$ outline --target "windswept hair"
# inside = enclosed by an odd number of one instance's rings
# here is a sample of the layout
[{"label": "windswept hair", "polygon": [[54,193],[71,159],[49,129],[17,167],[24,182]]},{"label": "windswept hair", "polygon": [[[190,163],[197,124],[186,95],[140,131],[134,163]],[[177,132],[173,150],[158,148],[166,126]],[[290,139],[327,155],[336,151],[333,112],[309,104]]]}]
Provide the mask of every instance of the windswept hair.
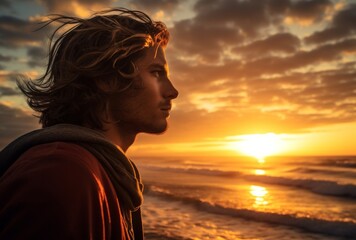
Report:
[{"label": "windswept hair", "polygon": [[138,73],[134,63],[138,58],[143,57],[144,49],[155,46],[166,46],[169,39],[169,34],[165,25],[161,22],[155,22],[143,12],[130,10],[123,8],[116,8],[99,12],[86,19],[61,15],[49,15],[49,20],[43,23],[41,29],[58,22],[59,25],[50,37],[50,45],[47,68],[43,76],[33,81],[18,80],[17,83],[22,92],[26,95],[29,106],[39,113],[39,122],[45,127],[61,123],[81,125],[86,124],[95,129],[103,130],[103,121],[101,112],[105,110],[110,92],[104,91],[97,84],[101,81],[110,85],[113,92],[123,91],[130,87],[133,78]]}]

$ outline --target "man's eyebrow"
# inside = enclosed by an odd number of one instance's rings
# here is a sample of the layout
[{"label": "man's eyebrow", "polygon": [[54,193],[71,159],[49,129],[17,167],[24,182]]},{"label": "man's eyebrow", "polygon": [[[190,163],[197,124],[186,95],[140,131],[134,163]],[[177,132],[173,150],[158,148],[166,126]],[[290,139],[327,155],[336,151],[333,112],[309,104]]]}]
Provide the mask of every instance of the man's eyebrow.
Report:
[{"label": "man's eyebrow", "polygon": [[169,77],[170,76],[170,72],[169,69],[168,64],[153,63],[149,65],[148,68],[151,69],[159,69],[160,71],[164,71],[167,76]]},{"label": "man's eyebrow", "polygon": [[160,68],[166,70],[167,70],[167,66],[165,63],[165,65],[157,63],[154,63],[148,66],[151,68]]}]

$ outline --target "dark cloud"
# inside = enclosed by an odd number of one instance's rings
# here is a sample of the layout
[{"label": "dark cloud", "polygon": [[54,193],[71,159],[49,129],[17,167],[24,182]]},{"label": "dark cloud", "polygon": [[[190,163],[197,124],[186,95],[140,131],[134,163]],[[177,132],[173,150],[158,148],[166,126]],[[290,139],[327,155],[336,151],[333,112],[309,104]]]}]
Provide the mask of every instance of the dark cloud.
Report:
[{"label": "dark cloud", "polygon": [[0,84],[1,84],[7,81],[11,81],[16,79],[14,75],[16,74],[9,72],[0,72]]},{"label": "dark cloud", "polygon": [[336,67],[341,68],[347,70],[351,70],[356,69],[356,61],[352,61],[350,62],[342,63],[338,66]]},{"label": "dark cloud", "polygon": [[5,96],[10,96],[19,95],[20,93],[20,92],[12,88],[4,86],[0,86],[0,97]]},{"label": "dark cloud", "polygon": [[[339,106],[345,103],[349,106],[353,106],[353,113],[351,112],[356,119],[355,111],[356,109],[356,96],[355,92],[356,86],[356,70],[350,71],[342,71],[338,70],[331,73],[326,73],[321,75],[320,78],[321,79],[320,84],[324,89],[320,91],[318,95],[323,97],[320,99],[316,99],[324,102],[328,101],[334,105]],[[344,109],[345,112],[349,112],[348,109]]]},{"label": "dark cloud", "polygon": [[171,78],[185,91],[194,93],[207,92],[221,88],[229,89],[231,86],[218,85],[214,82],[223,79],[232,79],[235,85],[239,83],[241,74],[240,69],[243,65],[238,61],[226,61],[225,64],[219,65],[209,63],[205,64],[200,63],[198,64],[191,64],[182,60],[178,60],[177,59],[170,61],[172,66],[171,73]]},{"label": "dark cloud", "polygon": [[331,1],[327,0],[305,0],[301,1],[297,1],[291,4],[291,5],[287,14],[292,17],[302,20],[309,20],[313,21],[313,22],[322,20],[323,18],[327,13],[326,9],[330,7],[334,4]]},{"label": "dark cloud", "polygon": [[336,40],[356,34],[356,4],[351,4],[344,9],[337,13],[332,20],[332,24],[323,30],[322,31],[318,31],[305,38],[306,43],[312,43],[316,44],[325,42],[327,41]]},{"label": "dark cloud", "polygon": [[252,1],[215,0],[214,0],[200,0],[195,4],[194,9],[196,13],[195,18],[183,20],[176,22],[172,31],[172,45],[184,54],[188,54],[191,56],[196,56],[200,59],[206,61],[218,61],[226,47],[233,45],[241,44],[246,37],[250,36],[254,36],[263,28],[269,25],[270,21],[264,9],[264,2]]},{"label": "dark cloud", "polygon": [[[202,59],[207,61],[218,60],[226,49],[235,46],[235,50],[247,50],[264,53],[271,51],[277,51],[287,53],[295,51],[301,42],[296,37],[286,31],[287,29],[284,24],[285,19],[290,18],[295,22],[301,24],[311,24],[323,21],[327,18],[333,6],[332,2],[328,0],[286,1],[279,1],[275,0],[265,1],[258,1],[248,0],[244,1],[234,0],[200,0],[194,5],[195,17],[176,22],[172,31],[173,46],[184,52],[199,56]],[[343,36],[351,31],[350,29],[356,29],[354,22],[356,21],[354,4],[337,13],[332,22],[332,27],[328,27],[326,30],[306,39],[310,42],[319,36],[328,35]],[[276,33],[275,39],[262,39],[272,28],[279,29],[284,29],[284,33]],[[273,44],[275,48],[270,50],[267,49],[269,43]],[[278,46],[279,40],[283,42]],[[257,42],[252,46],[253,41]],[[251,44],[248,48],[243,48],[249,45]],[[257,47],[255,51],[253,47]]]},{"label": "dark cloud", "polygon": [[171,13],[175,10],[176,10],[178,6],[182,1],[176,0],[157,0],[153,1],[141,0],[132,0],[131,2],[136,9],[142,10],[149,13],[154,13],[158,11],[163,10],[164,12]]},{"label": "dark cloud", "polygon": [[292,3],[291,2],[290,0],[286,0],[282,1],[278,0],[270,0],[265,2],[269,3],[268,4],[266,8],[270,15],[275,16],[280,16],[286,12],[290,7]]},{"label": "dark cloud", "polygon": [[241,31],[244,35],[253,36],[263,33],[264,29],[271,26],[271,24],[280,25],[286,17],[291,17],[298,20],[308,20],[314,22],[322,20],[327,13],[327,9],[332,6],[332,2],[328,0],[291,1],[287,0],[282,1],[276,0],[264,1],[248,0],[244,1],[238,0],[199,0],[195,6],[194,9],[197,13],[195,20],[199,22],[203,22],[208,25],[217,25],[221,27],[228,25],[233,26]]},{"label": "dark cloud", "polygon": [[38,26],[37,24],[18,18],[11,16],[0,16],[0,46],[5,47],[9,47],[13,48],[33,45],[44,39],[43,32],[35,31]]},{"label": "dark cloud", "polygon": [[[199,0],[196,4],[194,8],[197,14],[194,20],[198,23],[207,25],[207,27],[213,26],[217,26],[221,28],[227,27],[231,27],[240,31],[244,34],[249,36],[257,34],[260,29],[268,26],[271,22],[269,17],[266,11],[267,1],[247,1],[225,0]],[[214,34],[213,30],[211,34]]]},{"label": "dark cloud", "polygon": [[26,2],[34,4],[36,4],[35,0],[10,0],[12,1],[8,0],[0,0],[0,7],[4,8],[2,9],[8,9],[12,11],[10,12],[16,13],[17,11],[15,9],[17,4]]},{"label": "dark cloud", "polygon": [[317,23],[323,20],[327,17],[328,11],[332,6],[334,4],[328,0],[299,0],[295,1],[285,0],[270,0],[268,1],[260,1],[262,2],[266,2],[266,10],[272,18],[273,23],[281,27],[281,22],[287,19],[287,17],[295,23],[306,25],[310,24]]},{"label": "dark cloud", "polygon": [[47,56],[47,53],[43,48],[39,47],[31,47],[27,49],[27,54],[30,58],[28,65],[31,67],[43,67],[45,64],[45,60]]},{"label": "dark cloud", "polygon": [[11,4],[9,0],[0,0],[0,7],[5,8],[11,8]]},{"label": "dark cloud", "polygon": [[6,62],[14,60],[14,58],[13,57],[0,54],[0,62]]},{"label": "dark cloud", "polygon": [[244,1],[234,0],[200,0],[194,5],[195,17],[191,19],[187,19],[176,22],[172,31],[172,36],[174,47],[186,53],[197,56],[206,61],[218,61],[227,49],[235,46],[235,51],[248,52],[258,52],[263,55],[265,53],[277,52],[290,53],[296,51],[300,44],[300,40],[294,35],[287,32],[281,33],[277,33],[269,38],[265,38],[266,33],[272,28],[283,29],[282,24],[286,17],[291,17],[298,20],[311,20],[315,22],[322,19],[326,13],[326,9],[331,6],[331,2],[326,0],[316,1],[260,1],[248,0]]},{"label": "dark cloud", "polygon": [[286,57],[277,57],[275,56],[263,58],[253,61],[247,62],[243,69],[245,76],[254,76],[264,74],[273,74],[277,73],[280,74],[295,69],[309,66],[309,65],[321,63],[325,62],[329,62],[340,59],[343,55],[343,53],[352,52],[356,51],[356,39],[351,39],[333,44],[326,44],[309,51],[300,51],[292,56]]},{"label": "dark cloud", "polygon": [[300,41],[298,37],[292,34],[288,33],[278,33],[276,34],[264,39],[255,41],[251,43],[244,46],[233,48],[235,49],[231,50],[237,54],[241,54],[243,55],[259,57],[265,55],[269,53],[292,53],[297,51],[300,45]]},{"label": "dark cloud", "polygon": [[0,123],[1,121],[0,130],[1,134],[0,143],[0,148],[2,148],[6,145],[12,140],[22,134],[39,127],[37,119],[21,110],[20,109],[11,107],[0,103]]},{"label": "dark cloud", "polygon": [[286,118],[292,120],[304,118],[306,124],[313,123],[320,123],[324,124],[334,122],[342,122],[351,121],[356,119],[355,110],[356,112],[356,96],[354,92],[356,88],[356,70],[346,67],[338,69],[301,73],[295,73],[273,78],[256,78],[248,81],[248,93],[250,97],[250,103],[254,106],[259,106],[261,109],[276,106],[276,109],[272,110],[277,114],[284,114]]},{"label": "dark cloud", "polygon": [[[90,11],[95,9],[90,9],[95,5],[99,5],[104,7],[108,7],[113,2],[110,0],[79,0],[75,1],[69,0],[60,0],[62,1],[54,0],[39,0],[38,2],[46,8],[49,13],[57,13],[73,15],[75,14],[75,10],[79,10],[80,9],[75,9],[76,6],[81,6],[82,8],[83,9],[88,10]],[[72,4],[75,3],[75,5]]]},{"label": "dark cloud", "polygon": [[[170,59],[172,77],[184,98],[177,103],[185,110],[177,113],[177,121],[172,118],[172,128],[183,128],[188,122],[198,126],[213,125],[206,119],[214,119],[220,126],[231,126],[233,121],[248,129],[263,129],[260,122],[266,122],[265,126],[278,131],[279,125],[297,129],[325,124],[351,121],[355,120],[356,99],[354,91],[356,78],[355,73],[356,62],[351,60],[356,53],[356,39],[351,38],[332,43],[305,48],[296,34],[292,34],[286,26],[280,28],[287,17],[291,17],[295,23],[304,24],[303,20],[312,24],[324,21],[332,7],[329,1],[219,1],[198,1],[194,9],[196,13],[194,18],[176,22],[173,29],[172,40],[173,48]],[[346,28],[354,27],[348,23],[351,15],[346,16],[342,9],[330,23],[341,25],[342,19]],[[249,7],[256,6],[255,13],[260,11],[258,5],[265,11],[255,18],[253,13],[249,14]],[[219,104],[212,113],[203,104]],[[216,127],[215,135],[224,131],[223,127]],[[238,16],[240,9],[236,7],[241,5],[245,12]],[[234,58],[225,53],[230,51],[237,54]],[[197,128],[196,134],[205,130]],[[273,32],[270,28],[271,23],[275,27]],[[323,72],[318,70],[323,65]],[[226,115],[230,120],[223,120]],[[201,133],[202,137],[209,137]],[[341,29],[338,25],[335,29]]]},{"label": "dark cloud", "polygon": [[[321,63],[327,63],[340,58],[344,52],[351,52],[356,50],[355,40],[348,40],[335,44],[329,44],[307,51],[300,51],[290,57],[269,57],[259,61],[248,61],[245,65],[238,61],[230,61],[223,65],[207,64],[192,65],[180,60],[173,61],[172,77],[181,93],[181,96],[185,96],[185,100],[178,99],[178,105],[192,116],[179,112],[171,119],[180,118],[173,122],[171,127],[187,125],[207,126],[204,123],[211,124],[206,119],[214,119],[219,126],[231,126],[232,122],[224,120],[224,116],[234,120],[242,127],[267,131],[268,126],[275,131],[282,131],[277,125],[287,126],[296,130],[323,124],[354,121],[356,117],[356,96],[354,92],[356,88],[356,62],[338,63],[338,67],[319,71],[310,69],[306,70],[292,71],[298,68],[304,69],[308,66],[317,66]],[[204,110],[204,105],[210,102],[222,103],[221,107],[217,107],[217,111],[211,112]],[[197,96],[201,99],[201,105],[197,104],[193,99]],[[223,127],[217,127],[216,134],[221,131],[225,134]],[[262,120],[266,122],[265,129],[260,124]],[[266,74],[277,74],[277,76],[266,76]],[[194,114],[198,107],[203,109]],[[197,128],[197,134],[204,129]],[[203,137],[209,137],[203,134],[199,134]],[[250,117],[250,122],[246,119]]]},{"label": "dark cloud", "polygon": [[[354,19],[355,6],[351,5],[337,13],[330,22],[325,20],[331,9],[330,1],[321,1],[270,0],[266,1],[250,0],[198,0],[194,6],[195,17],[175,22],[171,30],[172,36],[167,53],[172,80],[180,91],[180,97],[176,100],[177,108],[172,111],[169,130],[164,136],[141,138],[148,143],[165,141],[170,142],[195,140],[256,132],[286,132],[297,131],[322,124],[355,121],[356,60],[355,62],[356,40],[351,37],[355,28]],[[9,37],[4,38],[0,35],[0,45],[26,46],[30,67],[42,66],[41,62],[46,56],[44,49],[32,46],[31,42],[38,41],[39,37],[27,38],[32,34],[24,33],[20,26],[28,27],[29,22],[14,18],[4,21],[0,20],[0,34],[12,28]],[[306,40],[316,45],[301,45],[298,31],[289,32],[291,26],[284,23],[288,17],[295,23],[303,24],[303,21],[313,24],[321,22],[327,26],[320,34],[320,40]],[[148,12],[156,13],[157,11],[172,12],[179,9],[178,1],[159,0],[155,1],[134,0],[129,2]],[[48,11],[72,14],[78,14],[69,1],[51,1],[40,2]],[[33,118],[21,111],[1,104],[0,111],[9,113],[6,121],[10,124],[17,113],[25,121]],[[95,3],[110,5],[111,1],[107,0],[103,2],[95,1],[79,1],[80,6],[89,9]],[[0,92],[8,96],[16,90],[0,88]],[[305,25],[307,32],[321,25]],[[217,104],[214,110],[203,106],[210,104]],[[9,60],[8,56],[0,55],[5,61]],[[337,42],[324,42],[330,40],[340,40]],[[6,28],[3,22],[7,23],[10,28]],[[9,76],[5,81],[12,81]]]},{"label": "dark cloud", "polygon": [[348,6],[343,10],[336,14],[333,20],[333,24],[338,27],[344,27],[346,28],[355,30],[356,12],[356,3],[355,3]]},{"label": "dark cloud", "polygon": [[176,23],[172,32],[172,45],[176,48],[187,53],[191,56],[195,55],[199,56],[203,59],[209,61],[214,61],[218,60],[221,55],[223,51],[224,46],[231,44],[237,43],[241,41],[241,37],[238,32],[233,28],[228,27],[210,26],[206,24],[193,21],[194,20],[186,20]]}]

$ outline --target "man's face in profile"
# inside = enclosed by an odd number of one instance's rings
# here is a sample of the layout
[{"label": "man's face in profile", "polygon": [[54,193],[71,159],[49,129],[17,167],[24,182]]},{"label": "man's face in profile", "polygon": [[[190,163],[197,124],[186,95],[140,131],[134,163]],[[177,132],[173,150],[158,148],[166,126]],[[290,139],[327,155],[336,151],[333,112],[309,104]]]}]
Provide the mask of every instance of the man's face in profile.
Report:
[{"label": "man's face in profile", "polygon": [[176,98],[178,96],[178,92],[174,87],[168,77],[168,66],[165,55],[165,50],[161,47],[154,46],[145,50],[143,57],[137,60],[135,64],[138,69],[139,74],[134,79],[133,86],[127,90],[111,97],[110,102],[111,116],[114,121],[118,122],[117,125],[121,131],[126,131],[129,133],[137,133],[141,132],[150,133],[163,133],[167,128],[167,119],[172,106],[171,100]]}]

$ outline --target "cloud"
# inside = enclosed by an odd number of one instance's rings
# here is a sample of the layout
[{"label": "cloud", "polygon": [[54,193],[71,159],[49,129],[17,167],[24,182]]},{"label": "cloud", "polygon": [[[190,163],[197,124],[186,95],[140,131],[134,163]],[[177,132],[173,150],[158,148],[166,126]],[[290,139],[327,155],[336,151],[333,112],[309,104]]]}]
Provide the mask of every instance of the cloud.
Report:
[{"label": "cloud", "polygon": [[[227,46],[238,44],[242,43],[246,36],[255,35],[263,27],[267,26],[270,22],[264,10],[264,6],[256,1],[236,1],[218,0],[216,1],[208,0],[200,1],[195,4],[194,9],[196,14],[194,18],[181,20],[175,23],[172,31],[172,47],[177,48],[183,54],[188,54],[191,56],[196,56],[198,60],[207,61],[218,61]],[[252,23],[254,27],[250,27]]]},{"label": "cloud", "polygon": [[27,54],[30,58],[28,65],[31,67],[44,67],[46,63],[45,61],[47,56],[47,52],[41,47],[29,47],[27,50]]},{"label": "cloud", "polygon": [[318,31],[305,38],[306,43],[318,44],[321,43],[334,40],[338,40],[349,36],[353,36],[356,32],[356,4],[351,4],[336,14],[335,15],[330,26],[321,31]]},{"label": "cloud", "polygon": [[11,4],[9,0],[1,0],[0,3],[0,7],[7,8],[11,8]]},{"label": "cloud", "polygon": [[333,4],[331,1],[327,0],[309,0],[307,1],[298,1],[292,2],[286,12],[286,16],[285,20],[289,23],[293,23],[295,22],[301,25],[309,25],[313,23],[321,21],[327,15],[328,11],[327,11]]},{"label": "cloud", "polygon": [[341,60],[344,54],[350,53],[354,53],[356,50],[356,39],[346,40],[333,44],[327,44],[316,48],[309,51],[300,51],[292,56],[284,57],[275,57],[277,56],[267,57],[248,62],[244,65],[243,70],[245,76],[254,76],[264,74],[281,74],[294,69],[305,67],[315,64],[319,64],[325,62],[331,62],[337,60]]},{"label": "cloud", "polygon": [[10,81],[15,81],[16,79],[16,73],[10,71],[2,70],[4,71],[0,71],[0,84],[4,84],[3,83],[8,81],[12,82]]},{"label": "cloud", "polygon": [[14,60],[14,58],[13,57],[0,54],[0,62],[6,62]]},{"label": "cloud", "polygon": [[[322,124],[355,121],[356,96],[354,92],[356,80],[355,62],[342,62],[343,57],[352,54],[356,51],[356,40],[350,39],[338,43],[322,45],[308,51],[300,50],[285,57],[271,56],[256,60],[252,58],[245,58],[244,63],[239,60],[233,60],[227,61],[223,64],[207,63],[191,64],[186,61],[174,58],[170,61],[172,69],[172,78],[184,99],[177,99],[179,110],[177,114],[179,119],[172,118],[172,128],[176,129],[190,126],[205,126],[213,124],[213,119],[220,127],[213,134],[226,133],[225,126],[233,126],[233,122],[222,119],[227,118],[235,121],[245,128],[251,130],[267,131],[268,127],[273,131],[292,131]],[[194,127],[194,133],[202,137],[211,137],[210,133],[199,134],[198,131],[205,131],[198,127]],[[319,64],[332,64],[323,70],[319,70]],[[271,45],[272,50],[277,42]],[[209,108],[214,110],[209,113]],[[236,130],[236,134],[241,133]]]},{"label": "cloud", "polygon": [[[194,133],[202,137],[206,137],[221,133],[226,134],[225,129],[233,130],[234,121],[249,130],[265,130],[269,127],[273,131],[296,131],[321,124],[355,121],[356,96],[354,91],[356,78],[355,69],[356,39],[351,38],[329,43],[311,46],[303,45],[298,32],[285,23],[285,19],[289,17],[294,23],[304,25],[310,31],[317,26],[335,26],[335,29],[352,28],[351,12],[345,13],[346,9],[335,13],[334,19],[328,19],[335,9],[330,1],[218,1],[198,1],[194,8],[196,15],[192,18],[176,22],[172,31],[172,49],[168,56],[171,67],[172,78],[184,99],[176,100],[179,107],[176,117],[180,120],[172,120],[172,133],[177,134],[178,129],[194,126]],[[220,126],[211,130],[215,133],[198,133],[207,125],[212,126],[214,121]],[[183,138],[189,132],[181,133]],[[344,9],[354,8],[350,6]]]},{"label": "cloud", "polygon": [[36,1],[37,0],[0,0],[0,7],[2,7],[1,11],[2,10],[10,10],[11,13],[16,14],[20,14],[18,10],[17,12],[17,7],[23,3],[33,4],[37,4]]},{"label": "cloud", "polygon": [[62,1],[54,0],[39,0],[38,2],[43,6],[45,7],[48,13],[58,13],[63,14],[74,15],[82,17],[87,17],[91,15],[96,11],[101,10],[105,8],[111,7],[110,6],[113,1],[111,0],[75,0],[77,1],[69,0],[60,0]]},{"label": "cloud", "polygon": [[223,28],[230,27],[239,31],[245,35],[251,36],[256,35],[261,28],[268,26],[271,22],[269,17],[266,11],[267,1],[247,1],[225,0],[199,0],[194,7],[197,14],[194,20],[199,23],[203,23],[209,26],[217,26]]},{"label": "cloud", "polygon": [[297,51],[300,46],[300,41],[298,37],[292,34],[288,33],[278,33],[264,39],[255,41],[249,44],[242,46],[236,47],[231,51],[237,54],[241,54],[247,56],[251,56],[260,57],[269,53],[292,53]]},{"label": "cloud", "polygon": [[339,69],[331,69],[319,71],[297,72],[287,74],[276,77],[259,77],[248,80],[247,94],[249,98],[248,104],[254,108],[261,110],[261,114],[266,113],[275,115],[291,121],[302,121],[305,126],[316,124],[322,124],[342,122],[355,121],[356,97],[354,90],[356,89],[356,73],[355,68],[349,68],[348,63],[343,66],[340,65]]},{"label": "cloud", "polygon": [[0,97],[5,96],[10,96],[19,95],[20,93],[20,92],[12,88],[4,86],[0,86]]},{"label": "cloud", "polygon": [[217,61],[223,52],[224,46],[235,43],[240,42],[241,38],[238,33],[234,28],[226,27],[210,26],[204,23],[196,22],[192,20],[184,20],[177,23],[172,31],[172,43],[173,47],[185,52],[191,55],[195,55],[206,61]]},{"label": "cloud", "polygon": [[[331,6],[331,2],[326,0],[318,1],[249,1],[227,0],[199,0],[194,6],[195,16],[190,19],[186,19],[176,22],[172,31],[173,47],[178,49],[183,52],[197,57],[197,60],[210,61],[219,61],[226,51],[233,47],[235,52],[240,50],[245,53],[250,52],[260,52],[262,55],[266,53],[277,52],[290,53],[296,51],[300,45],[300,41],[296,35],[284,31],[275,33],[268,38],[264,36],[272,30],[288,29],[283,25],[286,18],[295,19],[299,21],[309,21],[314,22],[322,20],[326,13],[326,9]],[[273,47],[268,45],[273,43]]]},{"label": "cloud", "polygon": [[39,127],[38,122],[34,117],[17,108],[14,108],[0,103],[0,123],[1,121],[0,130],[1,134],[0,143],[0,148],[1,148],[8,144],[12,140],[22,134]]},{"label": "cloud", "polygon": [[[286,1],[274,0],[263,1],[251,0],[198,0],[191,10],[193,14],[186,17],[173,18],[186,3],[165,0],[153,1],[134,0],[127,2],[154,14],[159,10],[172,15],[171,41],[167,50],[167,54],[172,80],[180,91],[180,96],[175,102],[177,106],[173,110],[169,130],[164,135],[159,137],[142,135],[140,142],[147,143],[196,141],[232,135],[266,132],[297,132],[307,128],[324,124],[355,121],[356,98],[354,93],[356,77],[356,40],[353,36],[355,27],[354,18],[355,7],[351,4],[340,10],[325,0]],[[6,23],[13,32],[4,38],[0,37],[0,45],[14,47],[24,46],[29,60],[28,65],[32,67],[40,66],[47,53],[37,44],[43,39],[26,32],[31,22],[13,17],[2,22],[0,17],[0,35],[8,30],[2,23]],[[108,7],[113,1],[52,1],[40,1],[47,11],[81,16],[88,13],[95,8]],[[2,104],[2,109],[9,113],[7,122],[13,122],[15,113],[33,119],[20,110]],[[15,90],[6,87],[0,89],[0,94],[11,96]],[[0,55],[0,63],[21,59],[17,57],[13,59],[5,55]],[[0,82],[13,81],[9,76],[5,79],[0,77]],[[302,39],[305,32],[312,33],[308,38]]]},{"label": "cloud", "polygon": [[[8,64],[14,61],[16,58],[14,57],[0,54],[0,62],[3,62]],[[7,68],[1,64],[0,65],[0,71],[3,70],[4,70]],[[0,75],[1,77],[1,73]]]},{"label": "cloud", "polygon": [[42,32],[35,31],[38,26],[35,23],[15,17],[11,16],[0,16],[0,47],[11,48],[15,48],[27,46],[31,46],[38,45],[40,41],[44,40],[44,36]]},{"label": "cloud", "polygon": [[149,13],[153,13],[153,14],[159,11],[163,11],[167,13],[171,13],[176,10],[178,6],[182,1],[174,0],[157,0],[153,1],[141,0],[131,0],[130,3],[133,4],[134,7],[142,10],[145,12]]}]

